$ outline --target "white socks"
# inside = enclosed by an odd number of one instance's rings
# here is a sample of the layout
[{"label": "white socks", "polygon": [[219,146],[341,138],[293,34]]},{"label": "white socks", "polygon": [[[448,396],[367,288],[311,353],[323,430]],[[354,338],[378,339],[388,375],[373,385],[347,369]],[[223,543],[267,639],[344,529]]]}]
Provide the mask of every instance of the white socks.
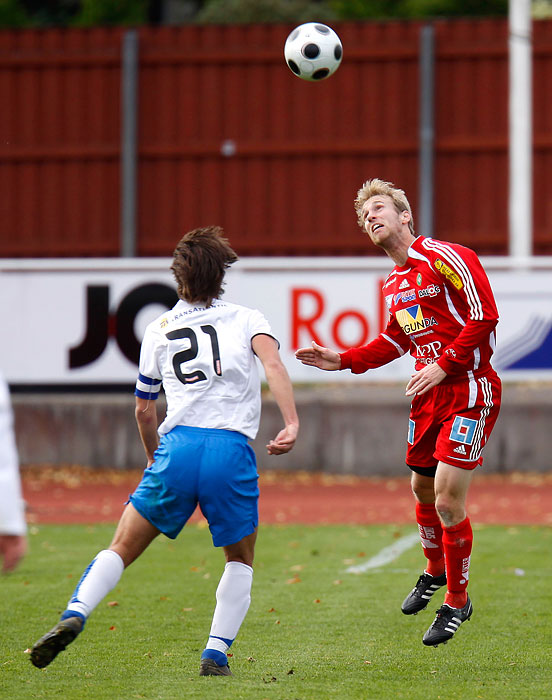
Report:
[{"label": "white socks", "polygon": [[67,606],[67,611],[77,612],[86,619],[98,604],[118,583],[124,570],[124,563],[120,556],[112,550],[102,550],[93,560],[83,574]]},{"label": "white socks", "polygon": [[240,562],[233,561],[226,563],[224,572],[217,587],[216,596],[217,601],[209,637],[206,648],[225,652],[233,642],[248,611],[251,600],[251,591],[253,575],[253,569],[249,566]]},{"label": "white socks", "polygon": [[[250,606],[253,569],[249,566],[240,562],[233,561],[226,564],[216,592],[216,602],[209,638],[205,648],[224,654],[234,640]],[[93,560],[82,576],[68,604],[63,617],[67,617],[69,612],[74,612],[86,619],[103,598],[117,585],[124,570],[123,559],[113,550],[102,550]]]}]

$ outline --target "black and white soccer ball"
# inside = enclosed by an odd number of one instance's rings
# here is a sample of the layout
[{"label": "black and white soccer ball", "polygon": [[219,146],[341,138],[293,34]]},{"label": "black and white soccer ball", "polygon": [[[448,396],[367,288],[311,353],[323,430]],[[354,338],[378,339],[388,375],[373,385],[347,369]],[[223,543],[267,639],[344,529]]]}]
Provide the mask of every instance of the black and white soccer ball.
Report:
[{"label": "black and white soccer ball", "polygon": [[337,70],[341,62],[343,53],[342,44],[336,32],[325,24],[310,22],[298,26],[290,33],[285,43],[284,52],[286,63],[294,74],[303,80],[312,81],[318,81],[328,78]]}]

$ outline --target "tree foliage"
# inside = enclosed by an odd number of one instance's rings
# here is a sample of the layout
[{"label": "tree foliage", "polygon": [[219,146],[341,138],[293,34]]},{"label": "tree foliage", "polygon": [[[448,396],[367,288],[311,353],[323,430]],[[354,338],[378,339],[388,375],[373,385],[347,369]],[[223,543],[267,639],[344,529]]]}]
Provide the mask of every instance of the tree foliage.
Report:
[{"label": "tree foliage", "polygon": [[80,4],[78,0],[0,0],[0,26],[9,28],[26,27],[65,26],[70,23],[71,19],[78,11]]},{"label": "tree foliage", "polygon": [[148,7],[152,4],[151,0],[0,0],[0,27],[12,28],[23,27],[80,26],[112,26],[148,23]]},{"label": "tree foliage", "polygon": [[82,0],[80,11],[71,24],[78,26],[114,26],[137,25],[148,23],[148,0]]},{"label": "tree foliage", "polygon": [[476,16],[503,16],[508,14],[508,0],[272,0],[207,0],[203,8],[196,17],[196,21],[226,23],[295,21],[299,22],[315,20],[353,20],[394,18],[395,19],[410,19],[428,17]]},{"label": "tree foliage", "polygon": [[13,28],[22,27],[28,25],[29,19],[25,10],[17,0],[0,0],[0,27],[9,28]]},{"label": "tree foliage", "polygon": [[411,19],[427,17],[482,16],[503,16],[508,14],[508,0],[329,0],[330,5],[341,20],[394,18]]},{"label": "tree foliage", "polygon": [[[508,12],[508,0],[202,0],[173,0],[185,5],[192,16],[191,21],[199,23],[248,23],[321,21],[387,19],[408,19],[428,17],[489,16],[505,16]],[[94,26],[137,25],[158,22],[163,15],[167,5],[163,0],[0,0],[0,27]]]},{"label": "tree foliage", "polygon": [[319,2],[311,0],[209,0],[197,14],[195,21],[199,23],[219,23],[223,24],[246,23],[290,22],[327,21],[338,19],[338,13],[333,10],[328,2]]}]

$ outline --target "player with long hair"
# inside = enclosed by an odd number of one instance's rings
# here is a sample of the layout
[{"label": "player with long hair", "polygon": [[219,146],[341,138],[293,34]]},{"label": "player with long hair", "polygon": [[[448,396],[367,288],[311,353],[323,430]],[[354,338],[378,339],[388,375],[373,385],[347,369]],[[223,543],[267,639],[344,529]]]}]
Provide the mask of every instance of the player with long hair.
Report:
[{"label": "player with long hair", "polygon": [[[255,455],[247,441],[256,437],[261,413],[260,379],[255,358],[259,359],[281,414],[284,426],[267,446],[268,454],[281,455],[291,451],[296,441],[299,425],[290,379],[279,355],[279,344],[262,312],[222,300],[224,273],[238,258],[218,226],[192,230],[181,239],[174,252],[172,269],[177,283],[179,302],[148,325],[142,342],[136,391],[136,420],[148,463],[144,475],[123,513],[110,546],[95,557],[82,576],[59,621],[31,650],[30,660],[37,668],[45,667],[80,634],[91,612],[118,583],[124,571],[160,533],[175,539],[198,505],[208,521],[214,545],[224,550],[226,564],[216,592],[216,605],[209,636],[200,660],[200,675],[231,675],[226,654],[236,636],[250,605],[254,554],[258,523],[258,478]],[[156,402],[162,385],[166,394],[167,410],[159,429]]]}]

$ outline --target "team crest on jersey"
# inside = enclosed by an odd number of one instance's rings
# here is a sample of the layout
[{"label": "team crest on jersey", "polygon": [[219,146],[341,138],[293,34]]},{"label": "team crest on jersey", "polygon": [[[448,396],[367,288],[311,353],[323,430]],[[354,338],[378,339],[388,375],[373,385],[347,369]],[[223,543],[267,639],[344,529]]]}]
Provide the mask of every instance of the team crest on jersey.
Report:
[{"label": "team crest on jersey", "polygon": [[418,273],[417,275],[416,282],[418,286],[421,286],[422,282],[422,277],[421,273]]},{"label": "team crest on jersey", "polygon": [[404,332],[408,335],[424,330],[433,325],[437,325],[437,321],[434,317],[428,318],[424,318],[421,306],[418,304],[404,309],[398,310],[395,315]]},{"label": "team crest on jersey", "polygon": [[458,274],[453,270],[445,263],[441,260],[437,259],[434,263],[435,268],[454,285],[457,289],[463,289],[463,284]]}]

